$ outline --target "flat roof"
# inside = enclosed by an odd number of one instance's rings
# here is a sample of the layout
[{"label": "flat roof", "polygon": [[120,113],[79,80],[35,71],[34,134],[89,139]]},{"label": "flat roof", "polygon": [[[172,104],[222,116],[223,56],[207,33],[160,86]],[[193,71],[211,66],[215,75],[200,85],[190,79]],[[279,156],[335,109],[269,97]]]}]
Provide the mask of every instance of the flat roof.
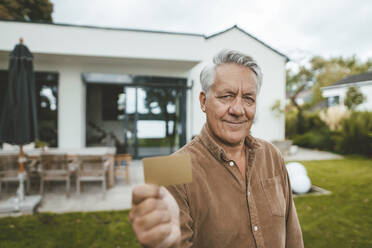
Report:
[{"label": "flat roof", "polygon": [[194,36],[201,37],[205,39],[209,39],[218,36],[231,30],[236,29],[255,40],[279,55],[285,57],[287,62],[290,60],[289,57],[275,49],[269,45],[252,35],[236,25],[233,26],[224,30],[207,36],[208,35],[198,33],[176,32],[171,31],[153,30],[142,29],[122,28],[107,27],[90,25],[80,25],[61,23],[56,23],[37,21],[29,21],[11,20],[1,19],[0,17],[0,21],[6,22],[10,22],[38,24],[51,25],[69,27],[75,27],[93,29],[109,30],[118,31],[141,32],[164,34],[177,35]]}]

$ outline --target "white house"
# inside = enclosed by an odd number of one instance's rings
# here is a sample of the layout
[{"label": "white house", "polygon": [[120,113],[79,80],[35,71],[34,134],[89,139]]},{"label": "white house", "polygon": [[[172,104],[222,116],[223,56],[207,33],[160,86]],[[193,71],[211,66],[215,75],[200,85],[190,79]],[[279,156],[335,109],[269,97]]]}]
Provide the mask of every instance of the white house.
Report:
[{"label": "white house", "polygon": [[339,104],[344,105],[344,101],[346,96],[346,92],[351,86],[358,87],[360,91],[366,98],[364,102],[361,105],[357,106],[357,110],[365,110],[372,111],[372,71],[363,74],[355,75],[345,78],[329,86],[321,88],[322,93],[323,97],[327,99],[328,106],[331,106]]},{"label": "white house", "polygon": [[0,103],[5,93],[9,53],[21,37],[34,55],[34,64],[38,97],[40,139],[62,148],[81,148],[87,146],[121,144],[125,143],[126,148],[137,157],[155,154],[167,154],[183,145],[200,132],[205,118],[199,107],[198,97],[201,89],[199,82],[199,74],[204,65],[211,60],[216,53],[225,48],[238,50],[248,54],[255,58],[264,71],[263,85],[258,101],[257,118],[252,130],[253,135],[268,140],[284,140],[284,117],[278,117],[271,110],[271,106],[278,100],[285,101],[285,65],[288,60],[286,56],[236,26],[210,36],[198,34],[168,32],[147,30],[123,29],[68,25],[9,21],[2,20],[0,24]]}]

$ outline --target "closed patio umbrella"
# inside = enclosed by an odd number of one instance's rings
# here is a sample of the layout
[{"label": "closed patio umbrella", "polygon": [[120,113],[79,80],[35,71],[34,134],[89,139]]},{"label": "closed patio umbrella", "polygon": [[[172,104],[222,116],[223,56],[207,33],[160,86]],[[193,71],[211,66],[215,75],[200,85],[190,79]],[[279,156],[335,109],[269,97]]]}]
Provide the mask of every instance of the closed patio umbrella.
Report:
[{"label": "closed patio umbrella", "polygon": [[23,153],[23,145],[33,142],[37,137],[37,119],[36,106],[35,83],[33,67],[33,56],[27,47],[23,43],[22,37],[19,44],[18,43],[10,54],[10,58],[8,74],[8,86],[0,122],[0,142],[4,142],[20,146],[20,152],[19,161],[20,165],[19,170],[20,185],[17,193],[19,200],[24,201],[24,196],[23,187],[24,169],[23,164],[25,161]]}]

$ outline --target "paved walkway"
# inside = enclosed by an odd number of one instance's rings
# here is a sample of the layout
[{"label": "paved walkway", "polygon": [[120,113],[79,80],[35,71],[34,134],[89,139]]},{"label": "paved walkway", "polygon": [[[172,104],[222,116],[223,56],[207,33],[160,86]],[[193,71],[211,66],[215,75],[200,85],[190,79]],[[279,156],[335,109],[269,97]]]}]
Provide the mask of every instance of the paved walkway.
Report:
[{"label": "paved walkway", "polygon": [[144,183],[142,163],[140,160],[134,160],[130,166],[130,185],[126,184],[124,177],[120,178],[117,178],[115,186],[107,191],[104,200],[100,183],[85,183],[84,190],[80,195],[74,193],[67,199],[64,193],[64,187],[63,187],[55,193],[48,193],[44,195],[43,203],[38,210],[40,212],[59,212],[57,213],[66,212],[87,211],[118,210],[129,209],[131,206],[131,194],[132,190],[136,185]]},{"label": "paved walkway", "polygon": [[[102,196],[100,184],[98,183],[85,184],[84,190],[79,197],[75,192],[75,188],[73,185],[71,197],[66,199],[65,188],[63,184],[57,185],[53,185],[52,190],[47,188],[40,207],[38,208],[38,212],[49,212],[62,213],[69,212],[92,211],[115,210],[120,210],[129,209],[131,206],[131,192],[135,185],[140,184],[144,182],[142,163],[139,159],[132,162],[130,169],[130,173],[131,181],[130,185],[126,184],[124,178],[117,178],[116,185],[107,191],[105,199]],[[286,161],[317,160],[338,159],[342,159],[342,156],[326,152],[299,148],[296,154],[285,157]],[[4,201],[11,196],[15,195],[14,188],[12,193],[4,194],[1,195],[0,202]]]},{"label": "paved walkway", "polygon": [[336,154],[328,152],[309,149],[303,148],[298,148],[296,153],[292,155],[285,156],[285,160],[288,161],[296,161],[315,160],[326,160],[341,159],[344,157],[343,156]]}]

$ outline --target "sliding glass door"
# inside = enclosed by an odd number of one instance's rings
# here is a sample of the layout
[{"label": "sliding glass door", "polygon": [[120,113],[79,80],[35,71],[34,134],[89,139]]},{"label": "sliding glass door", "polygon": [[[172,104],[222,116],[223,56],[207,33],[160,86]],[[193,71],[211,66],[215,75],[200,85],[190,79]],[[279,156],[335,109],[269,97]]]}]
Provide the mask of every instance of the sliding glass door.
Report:
[{"label": "sliding glass door", "polygon": [[179,125],[180,121],[181,110],[180,106],[182,98],[182,89],[172,88],[164,88],[145,87],[137,89],[137,126],[138,156],[140,157],[156,155],[164,155],[172,153],[179,148],[181,143],[179,134],[182,133],[182,125]]},{"label": "sliding glass door", "polygon": [[162,85],[161,83],[146,85],[146,82],[141,84],[122,85],[114,84],[87,84],[87,146],[116,146],[117,153],[129,153],[136,158],[151,156],[167,155],[172,153],[186,143],[186,87],[180,87],[176,83],[173,88],[171,84]]}]

